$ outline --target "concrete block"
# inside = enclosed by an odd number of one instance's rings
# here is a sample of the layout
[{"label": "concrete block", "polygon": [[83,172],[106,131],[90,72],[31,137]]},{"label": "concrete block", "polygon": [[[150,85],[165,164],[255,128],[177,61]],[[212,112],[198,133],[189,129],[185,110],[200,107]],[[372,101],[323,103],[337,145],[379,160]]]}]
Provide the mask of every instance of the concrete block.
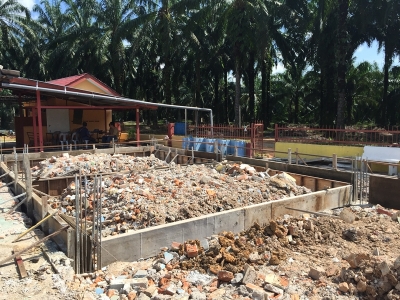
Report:
[{"label": "concrete block", "polygon": [[139,270],[134,274],[133,278],[147,278],[147,271],[145,270]]},{"label": "concrete block", "polygon": [[129,283],[130,284],[132,288],[144,288],[144,289],[148,288],[148,282],[147,278],[133,278],[131,279],[125,279],[125,283]]},{"label": "concrete block", "polygon": [[118,290],[118,291],[123,288],[126,282],[124,281],[127,279],[113,279],[115,280],[111,280],[109,288],[110,289]]}]

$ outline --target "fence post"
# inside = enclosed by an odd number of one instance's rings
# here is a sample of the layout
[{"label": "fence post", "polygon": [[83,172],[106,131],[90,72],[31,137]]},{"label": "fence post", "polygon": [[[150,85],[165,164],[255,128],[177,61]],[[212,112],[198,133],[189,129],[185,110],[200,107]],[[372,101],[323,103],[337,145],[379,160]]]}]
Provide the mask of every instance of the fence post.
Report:
[{"label": "fence post", "polygon": [[332,166],[334,170],[337,170],[337,154],[333,154],[332,161]]},{"label": "fence post", "polygon": [[290,147],[288,150],[288,163],[291,164],[292,162],[292,151]]},{"label": "fence post", "polygon": [[18,176],[18,157],[16,149],[16,147],[13,147],[14,157],[14,167],[13,169],[15,178],[14,181],[14,193],[17,194],[17,190]]},{"label": "fence post", "polygon": [[23,167],[25,174],[26,195],[27,200],[26,201],[27,214],[29,217],[33,217],[33,212],[32,187],[32,178],[30,166],[29,156],[25,153],[23,156]]},{"label": "fence post", "polygon": [[296,148],[296,165],[298,165],[298,159],[299,157],[298,152],[298,148]]},{"label": "fence post", "polygon": [[278,142],[278,125],[276,122],[275,127],[275,142]]}]

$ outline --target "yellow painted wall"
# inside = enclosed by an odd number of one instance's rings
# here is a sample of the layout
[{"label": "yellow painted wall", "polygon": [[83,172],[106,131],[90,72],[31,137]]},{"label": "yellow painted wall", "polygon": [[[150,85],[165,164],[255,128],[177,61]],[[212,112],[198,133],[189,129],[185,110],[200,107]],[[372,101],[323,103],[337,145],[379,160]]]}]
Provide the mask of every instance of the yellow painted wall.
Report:
[{"label": "yellow painted wall", "polygon": [[[332,157],[332,154],[337,154],[338,157],[350,157],[361,156],[363,153],[363,147],[355,146],[344,146],[330,145],[308,144],[297,143],[279,142],[275,142],[275,156],[279,158],[287,158],[288,149],[290,148],[293,154],[295,152],[297,147],[299,153],[312,154],[310,155],[300,155],[304,159],[316,159],[317,157],[311,155],[315,155],[327,157]],[[284,153],[278,153],[282,151]]]},{"label": "yellow painted wall", "polygon": [[[108,131],[109,127],[108,125],[112,120],[112,110],[106,110],[106,114],[103,110],[83,110],[83,121],[86,121],[88,124],[87,128],[91,131],[95,129],[103,130],[104,131]],[[84,104],[79,103],[71,101],[67,101],[60,99],[54,99],[56,98],[48,100],[48,105],[53,106],[65,105],[68,106],[84,106]],[[72,131],[82,126],[82,124],[72,124],[73,118],[73,110],[69,111],[70,126],[69,131]],[[91,87],[95,87],[94,85],[90,85]]]},{"label": "yellow painted wall", "polygon": [[97,93],[105,94],[109,94],[95,85],[89,81],[88,80],[84,80],[84,81],[77,83],[79,84],[73,85],[71,87],[88,91],[91,91]]},{"label": "yellow painted wall", "polygon": [[[107,109],[105,114],[104,110],[83,110],[83,121],[87,122],[87,127],[89,131],[93,131],[95,129],[103,130],[104,131],[108,131],[109,127],[108,125],[112,120],[112,111]],[[73,119],[73,110],[69,110],[70,120],[70,130],[72,131],[82,126],[82,124],[74,124],[72,123]]]},{"label": "yellow painted wall", "polygon": [[[302,159],[319,159],[315,155],[327,157],[332,157],[333,154],[337,154],[338,158],[341,157],[359,157],[363,155],[364,150],[362,146],[345,146],[329,145],[307,144],[296,143],[280,142],[275,142],[275,157],[287,159],[288,155],[287,155],[289,147],[292,151],[292,157],[295,157],[293,153],[298,149],[298,153],[305,153],[300,155]],[[380,173],[388,174],[388,165],[381,164],[377,163],[369,163],[370,168],[373,172]],[[398,169],[400,172],[400,163]]]}]

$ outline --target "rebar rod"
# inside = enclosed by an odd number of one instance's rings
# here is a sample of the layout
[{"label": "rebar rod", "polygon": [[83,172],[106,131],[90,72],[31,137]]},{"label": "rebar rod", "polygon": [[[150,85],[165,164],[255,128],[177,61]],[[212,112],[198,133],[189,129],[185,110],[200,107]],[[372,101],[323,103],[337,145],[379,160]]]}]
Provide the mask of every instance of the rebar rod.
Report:
[{"label": "rebar rod", "polygon": [[75,230],[76,236],[76,243],[75,247],[76,249],[75,260],[75,264],[76,268],[75,269],[77,273],[80,273],[80,238],[79,233],[80,229],[79,222],[79,191],[78,193],[79,185],[77,175],[76,173],[75,176],[75,218],[76,226]]},{"label": "rebar rod", "polygon": [[98,256],[98,263],[97,265],[100,270],[102,266],[102,243],[102,233],[101,235],[102,227],[102,175],[100,175],[100,195],[99,204],[99,220],[98,229],[99,233],[98,235],[99,239]]},{"label": "rebar rod", "polygon": [[84,254],[85,252],[84,261],[84,272],[87,272],[88,270],[87,257],[88,256],[87,251],[88,250],[87,243],[87,201],[87,177],[85,174],[84,179],[84,184],[85,182],[84,191]]}]

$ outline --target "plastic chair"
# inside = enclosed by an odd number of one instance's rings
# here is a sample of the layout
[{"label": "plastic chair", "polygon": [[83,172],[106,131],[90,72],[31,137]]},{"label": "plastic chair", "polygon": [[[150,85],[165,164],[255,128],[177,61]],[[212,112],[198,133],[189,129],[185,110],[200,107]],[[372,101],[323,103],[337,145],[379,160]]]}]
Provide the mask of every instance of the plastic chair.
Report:
[{"label": "plastic chair", "polygon": [[77,142],[79,143],[78,135],[77,132],[74,132],[71,137],[71,144],[74,144],[75,148],[76,151],[77,149]]},{"label": "plastic chair", "polygon": [[60,140],[62,150],[64,150],[64,143],[67,147],[68,144],[68,140],[67,139],[68,133],[60,133],[59,136],[59,142]]}]

